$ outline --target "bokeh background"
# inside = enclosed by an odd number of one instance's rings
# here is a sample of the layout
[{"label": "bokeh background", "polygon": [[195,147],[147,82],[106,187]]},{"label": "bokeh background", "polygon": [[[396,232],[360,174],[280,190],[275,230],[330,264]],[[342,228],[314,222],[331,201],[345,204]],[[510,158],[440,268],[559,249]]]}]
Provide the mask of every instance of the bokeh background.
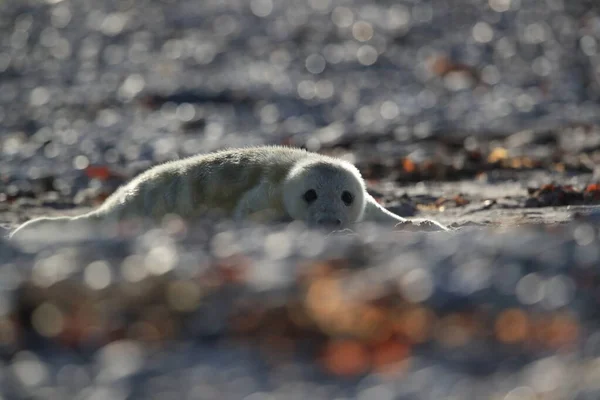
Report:
[{"label": "bokeh background", "polygon": [[[5,229],[39,214],[80,213],[97,205],[122,183],[152,164],[227,147],[281,143],[342,156],[357,163],[376,195],[402,215],[431,214],[450,223],[461,218],[453,235],[380,231],[376,226],[355,236],[327,237],[296,227],[250,227],[238,230],[227,224],[189,225],[175,217],[165,220],[161,230],[133,231],[128,238],[109,238],[25,247],[0,241],[0,395],[7,399],[172,399],[355,398],[366,399],[597,399],[599,390],[598,293],[598,221],[600,141],[600,7],[595,0],[433,0],[429,1],[295,0],[0,0],[0,222]],[[515,216],[557,222],[551,226],[514,227]],[[508,220],[514,225],[492,232],[486,222]],[[572,219],[570,209],[586,214]]]}]

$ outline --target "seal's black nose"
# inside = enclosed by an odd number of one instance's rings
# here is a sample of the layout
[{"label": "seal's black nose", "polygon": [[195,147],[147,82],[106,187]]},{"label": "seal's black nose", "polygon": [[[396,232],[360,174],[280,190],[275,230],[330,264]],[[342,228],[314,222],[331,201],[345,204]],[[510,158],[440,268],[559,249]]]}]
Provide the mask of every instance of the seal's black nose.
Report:
[{"label": "seal's black nose", "polygon": [[336,218],[321,218],[317,220],[317,225],[322,226],[336,228],[341,226],[341,220]]}]

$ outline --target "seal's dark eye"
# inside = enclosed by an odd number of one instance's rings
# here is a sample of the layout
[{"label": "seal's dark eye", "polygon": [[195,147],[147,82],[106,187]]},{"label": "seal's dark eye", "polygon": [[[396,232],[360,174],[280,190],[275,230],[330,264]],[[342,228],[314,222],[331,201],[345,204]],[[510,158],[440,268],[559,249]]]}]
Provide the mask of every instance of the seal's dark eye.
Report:
[{"label": "seal's dark eye", "polygon": [[311,203],[317,199],[317,194],[315,190],[313,189],[309,189],[311,190],[306,191],[303,196],[304,200],[308,203]]},{"label": "seal's dark eye", "polygon": [[350,192],[346,191],[345,190],[342,194],[341,198],[344,203],[348,206],[352,204],[354,199],[354,197]]}]

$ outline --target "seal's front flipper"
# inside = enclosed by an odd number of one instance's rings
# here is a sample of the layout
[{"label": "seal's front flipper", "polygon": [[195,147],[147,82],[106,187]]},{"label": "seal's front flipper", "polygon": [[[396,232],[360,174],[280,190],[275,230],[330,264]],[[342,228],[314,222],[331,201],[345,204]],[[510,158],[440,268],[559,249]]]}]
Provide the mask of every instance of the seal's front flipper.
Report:
[{"label": "seal's front flipper", "polygon": [[363,221],[370,221],[393,224],[397,228],[409,230],[445,231],[449,231],[450,229],[436,221],[424,219],[407,219],[397,215],[386,209],[378,203],[371,195],[367,193],[366,198],[365,211],[363,217]]}]

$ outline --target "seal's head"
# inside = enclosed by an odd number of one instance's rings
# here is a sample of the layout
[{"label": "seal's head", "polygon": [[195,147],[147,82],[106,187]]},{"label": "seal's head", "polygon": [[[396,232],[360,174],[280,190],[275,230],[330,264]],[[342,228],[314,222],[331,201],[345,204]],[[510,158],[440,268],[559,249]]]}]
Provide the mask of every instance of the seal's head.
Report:
[{"label": "seal's head", "polygon": [[283,194],[284,205],[287,212],[293,219],[303,221],[310,227],[324,227],[332,229],[343,229],[358,221],[362,216],[365,206],[365,185],[359,171],[351,164],[342,160],[332,159],[331,160],[319,158],[301,161],[291,169],[284,181]]}]

